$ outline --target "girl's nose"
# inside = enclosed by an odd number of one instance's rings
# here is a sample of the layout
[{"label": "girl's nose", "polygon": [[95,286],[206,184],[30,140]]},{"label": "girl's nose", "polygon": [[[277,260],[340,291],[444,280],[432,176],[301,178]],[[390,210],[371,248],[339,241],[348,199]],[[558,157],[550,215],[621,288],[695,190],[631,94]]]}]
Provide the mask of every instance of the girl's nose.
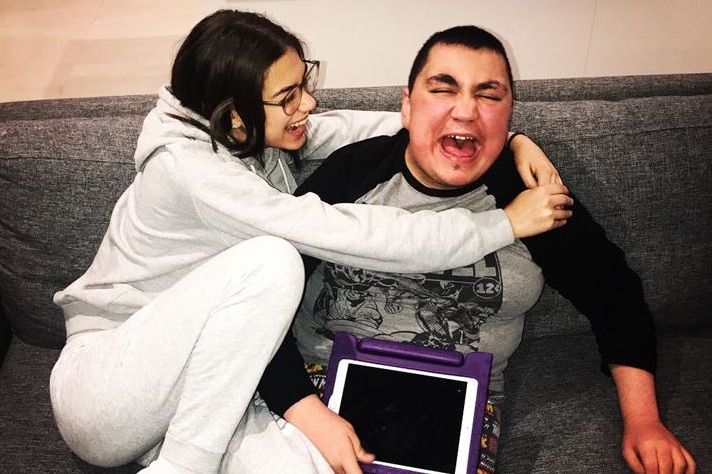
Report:
[{"label": "girl's nose", "polygon": [[303,89],[299,109],[304,112],[311,112],[317,105],[317,101],[315,97],[309,92]]}]

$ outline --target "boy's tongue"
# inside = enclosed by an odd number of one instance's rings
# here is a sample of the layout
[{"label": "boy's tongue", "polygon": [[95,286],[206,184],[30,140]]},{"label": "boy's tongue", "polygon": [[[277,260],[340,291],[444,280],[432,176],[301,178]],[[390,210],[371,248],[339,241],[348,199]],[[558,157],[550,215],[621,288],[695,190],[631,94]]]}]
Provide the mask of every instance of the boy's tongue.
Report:
[{"label": "boy's tongue", "polygon": [[469,157],[475,155],[475,142],[472,140],[457,140],[451,137],[444,137],[442,140],[442,146],[447,153],[453,156],[462,157]]}]

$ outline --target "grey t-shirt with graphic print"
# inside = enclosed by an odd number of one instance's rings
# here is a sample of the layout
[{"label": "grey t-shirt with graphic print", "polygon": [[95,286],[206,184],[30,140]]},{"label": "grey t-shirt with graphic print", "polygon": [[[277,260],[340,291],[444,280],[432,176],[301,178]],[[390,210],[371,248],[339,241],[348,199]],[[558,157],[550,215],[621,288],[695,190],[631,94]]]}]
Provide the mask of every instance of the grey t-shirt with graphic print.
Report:
[{"label": "grey t-shirt with graphic print", "polygon": [[[474,351],[490,352],[494,355],[489,390],[504,391],[503,373],[508,359],[520,343],[525,313],[538,300],[544,281],[540,267],[533,262],[527,249],[519,240],[510,245],[469,266],[437,273],[417,274],[389,274],[322,262],[308,280],[303,301],[294,324],[294,333],[305,362],[327,364],[331,349],[334,331],[347,331],[361,337],[415,342],[426,346],[453,349],[466,353]],[[427,209],[434,210],[462,207],[477,212],[495,209],[495,198],[487,194],[485,185],[444,196],[436,191],[430,192],[426,189],[415,189],[400,171],[386,181],[379,184],[354,202],[395,206],[412,211]]]}]

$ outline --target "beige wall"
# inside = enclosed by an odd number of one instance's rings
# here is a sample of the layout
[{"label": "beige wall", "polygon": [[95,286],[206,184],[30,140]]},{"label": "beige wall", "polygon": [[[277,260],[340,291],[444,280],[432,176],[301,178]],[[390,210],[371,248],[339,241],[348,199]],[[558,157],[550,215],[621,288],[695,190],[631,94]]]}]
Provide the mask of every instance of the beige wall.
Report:
[{"label": "beige wall", "polygon": [[690,72],[712,72],[712,0],[280,0],[0,0],[0,101],[49,98],[152,93],[169,80],[170,66],[178,45],[192,26],[209,12],[222,6],[263,12],[297,32],[310,46],[310,55],[326,62],[323,87],[398,85],[405,83],[412,58],[423,41],[436,30],[468,22],[484,26],[502,38],[508,47],[517,78],[533,78]]},{"label": "beige wall", "polygon": [[516,78],[536,78],[691,72],[712,72],[712,0],[370,0],[293,0],[269,1],[214,0],[210,6],[236,8],[262,12],[289,27],[308,43],[312,56],[324,60],[327,66],[324,85],[333,87],[404,84],[414,53],[425,39],[436,30],[459,24],[471,23],[485,27],[503,39],[509,49]]}]

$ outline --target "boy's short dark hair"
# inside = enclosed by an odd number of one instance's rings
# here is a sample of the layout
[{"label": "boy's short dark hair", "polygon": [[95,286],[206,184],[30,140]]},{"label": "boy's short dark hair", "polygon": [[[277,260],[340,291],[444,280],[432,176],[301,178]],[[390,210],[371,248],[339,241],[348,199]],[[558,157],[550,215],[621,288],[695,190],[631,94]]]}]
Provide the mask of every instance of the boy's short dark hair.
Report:
[{"label": "boy's short dark hair", "polygon": [[434,46],[439,44],[450,45],[460,45],[474,50],[483,49],[491,50],[501,56],[505,62],[506,70],[513,96],[514,94],[514,85],[511,67],[506,51],[501,41],[489,32],[479,27],[473,25],[455,26],[435,33],[425,42],[418,52],[413,62],[408,80],[408,89],[412,90],[418,75],[422,70],[427,62],[429,53]]}]

